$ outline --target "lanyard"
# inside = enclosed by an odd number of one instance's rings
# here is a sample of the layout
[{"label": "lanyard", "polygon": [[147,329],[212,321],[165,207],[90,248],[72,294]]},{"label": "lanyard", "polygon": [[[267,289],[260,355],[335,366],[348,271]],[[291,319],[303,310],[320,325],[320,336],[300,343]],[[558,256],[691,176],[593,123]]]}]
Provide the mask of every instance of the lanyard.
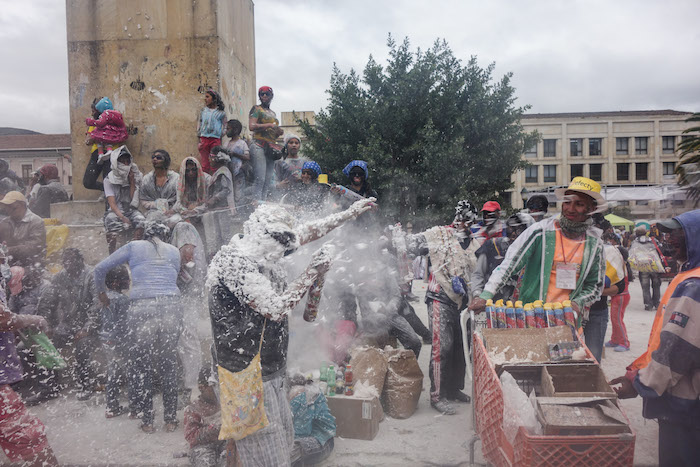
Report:
[{"label": "lanyard", "polygon": [[564,265],[570,261],[568,260],[572,260],[578,250],[583,242],[578,242],[576,247],[573,251],[571,255],[567,260],[566,254],[564,248],[564,243],[562,234],[560,229],[558,229],[558,231],[560,239],[560,243]]}]

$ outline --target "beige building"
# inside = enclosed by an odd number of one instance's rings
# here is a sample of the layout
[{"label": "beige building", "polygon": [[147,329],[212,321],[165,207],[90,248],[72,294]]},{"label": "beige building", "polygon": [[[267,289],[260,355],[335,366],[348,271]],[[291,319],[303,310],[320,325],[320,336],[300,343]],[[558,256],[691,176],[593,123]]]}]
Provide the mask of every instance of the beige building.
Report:
[{"label": "beige building", "polygon": [[72,194],[71,134],[35,134],[18,134],[0,135],[0,158],[7,161],[11,170],[24,179],[26,187],[28,186],[34,172],[45,164],[53,164],[57,166],[61,182],[65,187],[69,194]]},{"label": "beige building", "polygon": [[[255,67],[254,8],[252,0],[66,0],[67,22],[70,121],[75,170],[82,176],[90,156],[89,149],[84,143],[86,129],[85,119],[90,116],[93,98],[109,96],[116,110],[121,111],[130,134],[127,144],[138,164],[148,172],[150,165],[150,153],[159,147],[170,151],[175,168],[187,155],[197,155],[197,126],[206,90],[213,87],[223,98],[227,119],[237,118],[247,127],[247,115],[256,98]],[[99,192],[85,189],[79,182],[75,184],[76,199],[89,199],[99,197]]]},{"label": "beige building", "polygon": [[[523,199],[535,192],[549,189],[553,201],[553,187],[567,185],[574,176],[584,176],[600,182],[605,188],[607,198],[615,205],[629,207],[632,217],[649,219],[664,218],[686,211],[691,205],[677,187],[674,171],[678,158],[675,150],[682,139],[681,132],[692,125],[684,121],[692,114],[671,110],[633,111],[536,114],[525,115],[521,122],[527,132],[535,130],[542,136],[540,142],[525,153],[524,158],[531,166],[514,174],[512,178],[514,184],[511,200],[514,207],[523,208]],[[550,204],[550,210],[555,211],[557,207]]]},{"label": "beige building", "polygon": [[297,123],[297,119],[302,120],[300,121],[308,120],[311,125],[315,125],[315,112],[311,111],[293,111],[289,112],[281,112],[280,121],[280,126],[284,131],[285,135],[290,133],[295,134],[304,140],[305,138],[301,129]]}]

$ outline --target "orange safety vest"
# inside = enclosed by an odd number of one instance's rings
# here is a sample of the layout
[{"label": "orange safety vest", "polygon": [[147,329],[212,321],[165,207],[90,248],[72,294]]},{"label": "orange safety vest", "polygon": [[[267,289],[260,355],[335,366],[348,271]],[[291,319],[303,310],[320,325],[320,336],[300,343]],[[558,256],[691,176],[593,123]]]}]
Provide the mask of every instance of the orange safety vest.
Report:
[{"label": "orange safety vest", "polygon": [[649,339],[648,347],[645,353],[636,359],[627,369],[630,370],[639,370],[646,367],[651,360],[652,353],[658,348],[660,341],[660,333],[665,323],[664,318],[666,305],[678,284],[689,278],[700,278],[700,267],[684,272],[680,273],[672,280],[664,294],[657,309]]}]

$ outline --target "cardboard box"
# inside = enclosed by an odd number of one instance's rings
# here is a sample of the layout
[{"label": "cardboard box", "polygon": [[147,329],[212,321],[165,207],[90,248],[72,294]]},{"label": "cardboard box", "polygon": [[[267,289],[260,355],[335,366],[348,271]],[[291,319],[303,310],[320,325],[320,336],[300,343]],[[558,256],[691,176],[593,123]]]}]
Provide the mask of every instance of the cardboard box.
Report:
[{"label": "cardboard box", "polygon": [[545,365],[541,374],[541,378],[542,395],[552,397],[594,397],[616,399],[617,395],[608,383],[604,373],[600,367],[596,364],[570,364],[568,365]]},{"label": "cardboard box", "polygon": [[379,429],[379,423],[383,418],[383,410],[378,398],[359,398],[351,396],[329,396],[327,399],[329,408],[332,414],[336,419],[336,436],[346,438],[366,440],[371,440],[375,438]]},{"label": "cardboard box", "polygon": [[[497,367],[505,364],[550,363],[549,345],[564,342],[572,342],[573,338],[570,328],[566,326],[561,326],[552,328],[500,329],[481,329],[485,347],[491,361]],[[567,364],[574,360],[567,360]]]},{"label": "cardboard box", "polygon": [[575,436],[605,435],[631,433],[628,423],[616,402],[608,399],[604,399],[584,397],[580,398],[572,397],[568,398],[554,397],[537,397],[538,417],[542,425],[544,435]]}]

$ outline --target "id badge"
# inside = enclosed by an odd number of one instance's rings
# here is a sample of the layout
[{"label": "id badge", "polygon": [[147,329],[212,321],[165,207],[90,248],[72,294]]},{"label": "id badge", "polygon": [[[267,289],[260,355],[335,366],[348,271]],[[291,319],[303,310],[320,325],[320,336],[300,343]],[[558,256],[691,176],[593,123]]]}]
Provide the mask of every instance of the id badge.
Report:
[{"label": "id badge", "polygon": [[577,269],[576,264],[568,263],[557,263],[556,268],[556,284],[555,284],[558,289],[571,290],[575,289],[576,285],[576,277]]}]

